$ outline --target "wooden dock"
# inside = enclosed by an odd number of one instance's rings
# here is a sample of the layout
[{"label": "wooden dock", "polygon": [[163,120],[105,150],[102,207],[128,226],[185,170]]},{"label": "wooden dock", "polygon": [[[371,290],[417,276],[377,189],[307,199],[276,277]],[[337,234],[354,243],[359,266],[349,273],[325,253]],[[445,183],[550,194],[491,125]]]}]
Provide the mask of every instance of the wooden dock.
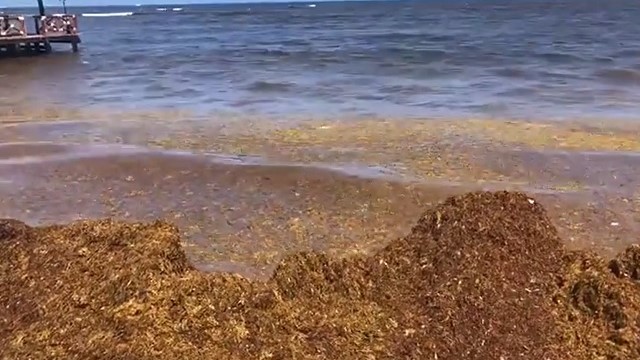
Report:
[{"label": "wooden dock", "polygon": [[[77,17],[72,14],[57,14],[25,16],[9,14],[0,14],[0,56],[10,56],[24,54],[32,54],[47,53],[52,51],[52,44],[57,43],[63,43],[70,44],[71,48],[74,52],[78,52],[78,45],[81,41],[78,29]],[[33,27],[31,30],[26,20],[29,18],[33,19]]]}]

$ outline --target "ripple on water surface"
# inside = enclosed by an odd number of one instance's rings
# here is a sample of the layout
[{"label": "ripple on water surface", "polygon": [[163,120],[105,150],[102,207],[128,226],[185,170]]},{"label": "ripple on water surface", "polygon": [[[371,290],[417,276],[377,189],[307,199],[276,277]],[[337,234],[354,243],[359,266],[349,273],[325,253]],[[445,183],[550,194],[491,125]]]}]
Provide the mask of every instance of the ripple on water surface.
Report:
[{"label": "ripple on water surface", "polygon": [[[594,117],[626,117],[640,112],[639,61],[640,10],[632,0],[621,0],[604,6],[596,2],[542,0],[533,2],[424,2],[326,3],[314,8],[290,8],[285,4],[254,5],[249,12],[245,5],[193,5],[181,12],[143,10],[144,16],[83,18],[83,51],[79,54],[58,53],[54,60],[25,59],[18,64],[0,63],[1,81],[16,84],[9,94],[0,94],[10,104],[36,97],[56,103],[87,106],[182,108],[281,115],[314,116],[326,109],[332,114],[398,116],[502,116],[560,118],[589,114]],[[401,88],[396,96],[378,96],[391,86],[411,81],[416,93]],[[513,87],[536,89],[534,94],[504,91]],[[616,91],[616,107],[600,94]],[[175,37],[164,36],[170,28]],[[54,61],[56,72],[48,71]],[[96,9],[81,9],[89,14]]]}]

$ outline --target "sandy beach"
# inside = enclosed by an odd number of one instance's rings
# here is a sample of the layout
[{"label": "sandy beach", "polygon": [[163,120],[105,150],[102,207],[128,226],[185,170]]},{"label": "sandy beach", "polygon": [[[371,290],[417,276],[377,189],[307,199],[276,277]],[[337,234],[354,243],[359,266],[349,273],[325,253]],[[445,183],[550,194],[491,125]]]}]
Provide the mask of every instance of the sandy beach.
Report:
[{"label": "sandy beach", "polygon": [[589,360],[596,356],[622,360],[638,358],[638,258],[637,235],[640,228],[640,128],[632,123],[531,122],[498,120],[308,119],[275,122],[256,118],[197,118],[188,114],[84,112],[80,110],[20,111],[3,117],[0,133],[0,231],[5,246],[0,249],[0,345],[12,358],[114,358],[159,359],[212,357],[230,359],[382,359],[411,358],[487,360],[517,354],[522,359]]}]

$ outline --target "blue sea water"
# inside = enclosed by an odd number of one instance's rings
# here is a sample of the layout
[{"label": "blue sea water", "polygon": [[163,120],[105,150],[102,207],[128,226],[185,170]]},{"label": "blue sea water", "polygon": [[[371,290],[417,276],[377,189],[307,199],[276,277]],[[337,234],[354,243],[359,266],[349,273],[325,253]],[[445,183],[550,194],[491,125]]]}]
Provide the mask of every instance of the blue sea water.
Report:
[{"label": "blue sea water", "polygon": [[[68,9],[78,15],[83,40],[80,53],[72,54],[67,46],[56,46],[55,54],[39,58],[0,59],[0,101],[6,105],[22,101],[65,106],[129,109],[187,109],[195,111],[278,116],[485,117],[546,118],[639,118],[640,100],[640,2],[633,0],[594,1],[590,0],[486,0],[454,1],[418,1],[332,2],[277,4],[139,6]],[[34,10],[3,10],[29,12]]]}]

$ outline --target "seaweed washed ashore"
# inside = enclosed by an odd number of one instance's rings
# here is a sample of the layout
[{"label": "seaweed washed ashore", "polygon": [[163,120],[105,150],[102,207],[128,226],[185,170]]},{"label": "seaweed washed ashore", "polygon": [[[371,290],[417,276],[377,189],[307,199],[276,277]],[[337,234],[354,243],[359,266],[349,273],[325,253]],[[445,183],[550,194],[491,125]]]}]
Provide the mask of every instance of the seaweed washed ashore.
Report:
[{"label": "seaweed washed ashore", "polygon": [[399,359],[635,359],[640,358],[640,249],[636,244],[608,262],[591,253],[565,250],[543,207],[523,192],[477,192],[449,198],[426,212],[406,237],[395,240],[372,256],[333,259],[319,253],[299,253],[285,258],[268,281],[250,281],[236,275],[197,272],[187,261],[177,228],[165,223],[122,223],[109,220],[78,222],[70,225],[33,228],[13,220],[0,220],[0,346],[3,358],[22,359],[201,359]]}]

